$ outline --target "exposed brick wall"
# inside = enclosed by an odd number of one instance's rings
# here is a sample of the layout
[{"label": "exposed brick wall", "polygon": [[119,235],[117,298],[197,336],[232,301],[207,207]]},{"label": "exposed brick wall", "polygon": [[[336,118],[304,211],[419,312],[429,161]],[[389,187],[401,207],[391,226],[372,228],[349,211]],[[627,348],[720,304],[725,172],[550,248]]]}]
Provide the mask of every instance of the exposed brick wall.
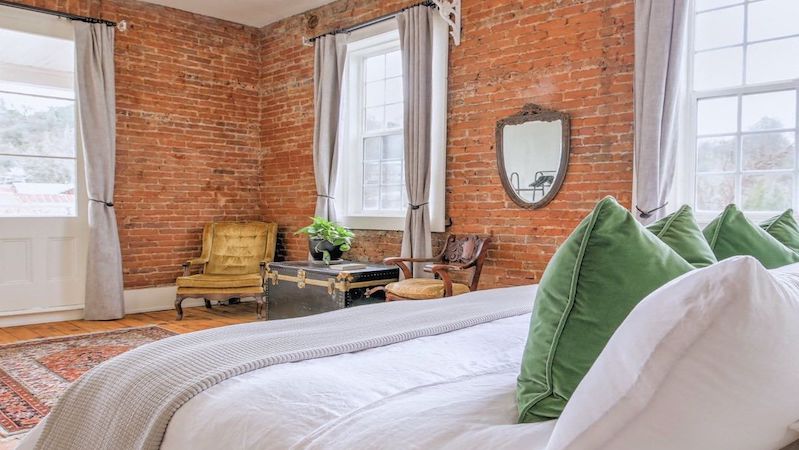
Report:
[{"label": "exposed brick wall", "polygon": [[[450,232],[493,235],[495,242],[482,277],[482,287],[522,284],[537,280],[555,249],[599,198],[611,194],[627,205],[631,204],[632,170],[633,0],[471,0],[464,2],[462,46],[450,48],[447,168],[447,213],[453,222]],[[285,258],[304,258],[306,239],[292,235],[314,213],[315,193],[311,154],[313,117],[312,92],[313,49],[299,45],[301,37],[352,25],[416,2],[407,1],[341,0],[264,28],[261,45],[262,75],[262,101],[263,189],[260,195],[265,218],[280,223],[279,254]],[[572,154],[565,183],[555,200],[542,210],[529,211],[518,208],[503,192],[497,170],[494,132],[496,121],[519,110],[526,102],[568,112],[572,119]],[[352,257],[374,260],[399,253],[401,233],[358,231]],[[320,20],[314,29],[307,27],[311,14]]]},{"label": "exposed brick wall", "polygon": [[76,14],[97,16],[113,20],[127,19],[130,30],[116,34],[117,132],[116,207],[122,250],[125,288],[173,284],[182,262],[199,254],[201,229],[205,222],[222,219],[229,220],[260,219],[259,193],[262,180],[259,168],[259,44],[260,30],[202,16],[132,0],[104,1],[25,0],[20,2]]}]

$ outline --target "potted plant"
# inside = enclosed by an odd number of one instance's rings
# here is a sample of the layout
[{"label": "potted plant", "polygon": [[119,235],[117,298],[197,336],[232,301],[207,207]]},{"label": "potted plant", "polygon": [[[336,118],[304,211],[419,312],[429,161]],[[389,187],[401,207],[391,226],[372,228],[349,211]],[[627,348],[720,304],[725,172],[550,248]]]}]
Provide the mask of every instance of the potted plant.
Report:
[{"label": "potted plant", "polygon": [[318,261],[324,261],[327,265],[332,260],[336,260],[340,259],[343,253],[351,249],[351,244],[355,234],[347,228],[320,217],[313,217],[311,224],[298,230],[295,234],[307,234],[309,237],[309,250],[313,258]]}]

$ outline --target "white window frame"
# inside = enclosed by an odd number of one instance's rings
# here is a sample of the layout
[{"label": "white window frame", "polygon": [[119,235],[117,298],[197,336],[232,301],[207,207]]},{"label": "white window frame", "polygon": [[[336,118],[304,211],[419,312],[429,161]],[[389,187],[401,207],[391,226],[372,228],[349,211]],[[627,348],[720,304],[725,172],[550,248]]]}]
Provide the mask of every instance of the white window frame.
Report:
[{"label": "white window frame", "polygon": [[[735,173],[737,178],[735,201],[739,201],[742,187],[741,179],[742,135],[748,134],[741,129],[742,113],[742,97],[748,95],[793,90],[797,93],[795,135],[795,145],[799,150],[799,78],[785,81],[746,84],[747,54],[749,45],[794,37],[799,35],[789,35],[749,42],[747,38],[748,31],[749,5],[764,0],[740,0],[736,4],[703,10],[702,12],[721,10],[744,5],[742,77],[743,84],[733,87],[698,91],[694,90],[694,66],[696,23],[696,0],[690,0],[689,13],[686,73],[685,78],[687,87],[680,110],[687,112],[680,117],[681,128],[686,131],[679,138],[675,179],[671,195],[670,210],[675,210],[682,204],[689,204],[694,208],[697,221],[703,225],[713,220],[720,212],[698,210],[696,201],[697,151],[698,132],[697,127],[697,105],[700,100],[727,97],[737,97],[738,105],[738,126],[735,133],[724,133],[725,136],[734,134],[737,140],[737,164]],[[795,158],[794,175],[793,208],[799,213],[799,154]],[[746,211],[747,217],[756,222],[767,219],[782,211],[756,212]],[[770,130],[767,132],[779,132],[782,130]],[[734,47],[738,44],[719,48]]]},{"label": "white window frame", "polygon": [[[43,159],[70,160],[75,164],[75,201],[72,215],[42,215],[0,216],[0,220],[59,219],[74,219],[86,217],[86,208],[87,196],[85,182],[85,174],[84,159],[78,114],[77,87],[75,83],[75,73],[58,73],[27,66],[5,66],[0,63],[0,70],[4,70],[5,81],[22,85],[47,86],[72,90],[72,98],[62,97],[56,94],[48,95],[32,94],[5,90],[0,87],[0,92],[15,95],[23,95],[73,101],[75,124],[75,157],[58,156],[4,154],[0,148],[0,156],[22,157]],[[23,10],[16,10],[6,7],[0,15],[0,28],[27,33],[74,42],[73,26],[54,27],[49,23],[40,19],[39,14]]]},{"label": "white window frame", "polygon": [[[353,229],[378,230],[404,230],[407,208],[394,211],[363,211],[360,206],[362,201],[363,136],[360,131],[363,120],[362,99],[362,62],[364,58],[374,54],[399,49],[399,35],[396,21],[390,20],[350,33],[343,81],[339,152],[338,179],[335,197],[337,221]],[[446,121],[448,41],[448,26],[441,20],[436,20],[433,47],[433,79],[431,155],[431,185],[429,206],[431,217],[431,231],[442,233],[445,229],[446,132]]]}]

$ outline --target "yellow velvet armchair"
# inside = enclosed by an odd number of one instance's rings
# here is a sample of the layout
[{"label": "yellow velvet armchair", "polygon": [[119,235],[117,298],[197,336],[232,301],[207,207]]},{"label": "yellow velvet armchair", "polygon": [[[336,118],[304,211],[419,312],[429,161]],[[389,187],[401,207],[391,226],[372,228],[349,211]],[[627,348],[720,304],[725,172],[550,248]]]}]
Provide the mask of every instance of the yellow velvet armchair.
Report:
[{"label": "yellow velvet armchair", "polygon": [[[264,280],[267,263],[274,261],[277,233],[277,223],[255,222],[236,223],[230,222],[216,222],[206,224],[203,231],[201,256],[190,260],[183,264],[183,276],[176,278],[177,292],[175,303],[178,321],[183,318],[182,301],[186,298],[204,298],[207,309],[211,307],[211,300],[221,301],[237,298],[255,297],[256,301],[256,314],[259,319],[266,319]],[[202,268],[200,273],[191,275],[192,266]]]}]

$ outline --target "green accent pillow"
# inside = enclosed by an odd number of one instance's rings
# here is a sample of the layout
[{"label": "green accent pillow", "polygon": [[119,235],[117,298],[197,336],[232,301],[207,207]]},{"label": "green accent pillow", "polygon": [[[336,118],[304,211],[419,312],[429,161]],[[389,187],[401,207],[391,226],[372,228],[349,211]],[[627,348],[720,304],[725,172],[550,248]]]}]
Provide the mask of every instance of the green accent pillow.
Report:
[{"label": "green accent pillow", "polygon": [[611,197],[606,197],[597,204],[592,212],[581,222],[551,259],[539,284],[517,386],[517,400],[519,411],[519,422],[536,422],[558,418],[574,390],[592,365],[611,336],[635,305],[650,293],[670,280],[694,269],[690,264],[636,221],[631,214]]},{"label": "green accent pillow", "polygon": [[759,224],[763,229],[784,245],[795,252],[799,253],[799,225],[796,221],[793,214],[793,209],[788,209],[783,213]]},{"label": "green accent pillow", "polygon": [[692,265],[698,268],[705,267],[717,262],[716,258],[694,217],[691,207],[684,204],[679,210],[647,226],[649,230]]},{"label": "green accent pillow", "polygon": [[719,216],[706,226],[703,232],[710,246],[719,261],[737,255],[750,255],[759,260],[766,268],[771,269],[794,263],[799,261],[799,255],[781,243],[764,230],[751,222],[744,215],[734,204],[729,204]]}]

